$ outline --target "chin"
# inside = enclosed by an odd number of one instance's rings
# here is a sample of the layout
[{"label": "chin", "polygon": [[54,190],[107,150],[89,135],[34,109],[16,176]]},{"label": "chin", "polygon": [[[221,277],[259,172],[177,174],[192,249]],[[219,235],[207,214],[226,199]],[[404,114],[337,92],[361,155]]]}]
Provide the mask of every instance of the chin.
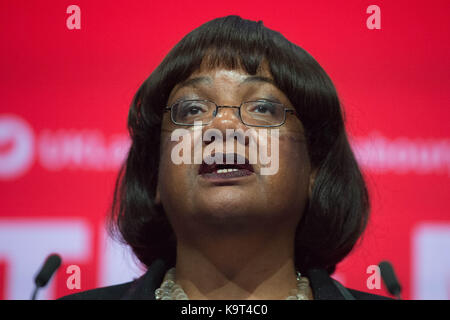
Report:
[{"label": "chin", "polygon": [[256,221],[261,222],[269,218],[266,212],[267,208],[265,209],[258,207],[249,206],[248,202],[243,203],[235,201],[231,202],[220,201],[216,202],[211,201],[205,205],[199,207],[195,212],[195,221],[205,225],[218,231],[236,232],[243,229],[253,228]]}]

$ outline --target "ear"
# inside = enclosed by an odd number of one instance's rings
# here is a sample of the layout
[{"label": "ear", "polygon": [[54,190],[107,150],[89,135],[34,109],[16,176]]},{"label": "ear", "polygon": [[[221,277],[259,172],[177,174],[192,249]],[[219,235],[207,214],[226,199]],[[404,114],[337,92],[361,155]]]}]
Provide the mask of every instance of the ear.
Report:
[{"label": "ear", "polygon": [[318,171],[315,167],[314,169],[311,170],[309,182],[308,197],[311,198],[316,176]]}]

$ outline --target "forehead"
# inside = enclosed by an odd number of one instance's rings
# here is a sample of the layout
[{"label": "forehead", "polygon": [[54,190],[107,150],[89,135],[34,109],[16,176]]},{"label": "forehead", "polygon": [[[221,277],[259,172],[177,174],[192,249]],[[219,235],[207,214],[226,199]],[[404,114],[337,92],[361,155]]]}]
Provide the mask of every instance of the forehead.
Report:
[{"label": "forehead", "polygon": [[240,86],[256,83],[260,85],[261,84],[269,84],[275,86],[274,81],[270,74],[250,75],[240,70],[235,70],[218,69],[209,71],[196,73],[192,75],[187,79],[177,85],[175,89],[178,89],[186,87],[192,87],[194,88],[202,86],[207,87],[213,87],[217,84],[226,84]]},{"label": "forehead", "polygon": [[267,65],[268,64],[261,64],[256,73],[257,74],[251,75],[242,68],[232,69],[224,67],[218,66],[211,68],[202,67],[193,73],[185,80],[177,84],[172,90],[169,96],[169,102],[179,92],[184,92],[187,90],[214,90],[224,86],[232,86],[238,89],[257,88],[266,87],[277,91],[277,87]]}]

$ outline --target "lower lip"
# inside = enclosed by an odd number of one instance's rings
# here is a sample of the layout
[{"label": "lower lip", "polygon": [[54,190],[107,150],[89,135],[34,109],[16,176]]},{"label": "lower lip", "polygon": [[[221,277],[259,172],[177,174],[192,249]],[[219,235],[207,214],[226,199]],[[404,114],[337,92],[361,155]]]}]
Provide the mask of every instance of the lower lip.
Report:
[{"label": "lower lip", "polygon": [[200,175],[204,178],[208,180],[221,181],[226,181],[231,179],[242,178],[249,176],[250,176],[255,173],[254,172],[244,169],[240,169],[240,170],[228,172],[220,173],[215,172],[211,173],[207,173]]}]

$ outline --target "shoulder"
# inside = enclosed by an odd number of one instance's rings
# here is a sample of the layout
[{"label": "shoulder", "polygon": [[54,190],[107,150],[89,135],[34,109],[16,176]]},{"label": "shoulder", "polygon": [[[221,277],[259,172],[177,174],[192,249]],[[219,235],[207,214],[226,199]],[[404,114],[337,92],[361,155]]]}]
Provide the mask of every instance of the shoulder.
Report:
[{"label": "shoulder", "polygon": [[336,280],[331,278],[327,270],[320,268],[307,270],[306,275],[310,281],[310,284],[314,295],[314,299],[319,300],[373,300],[392,299],[387,297],[382,296],[368,293],[344,287],[341,283]]},{"label": "shoulder", "polygon": [[380,295],[372,294],[365,292],[351,289],[347,288],[347,289],[352,295],[356,300],[394,300],[392,298]]},{"label": "shoulder", "polygon": [[339,282],[337,280],[333,279],[332,280],[335,285],[341,293],[346,300],[394,300],[391,298],[387,297],[356,290],[345,287]]},{"label": "shoulder", "polygon": [[161,259],[156,259],[142,276],[129,282],[121,284],[93,289],[61,297],[60,300],[155,300],[154,291],[161,283],[168,266],[165,261]]},{"label": "shoulder", "polygon": [[122,299],[125,295],[131,288],[134,282],[135,281],[131,281],[126,283],[110,286],[93,289],[80,292],[64,296],[57,300],[117,300]]}]

